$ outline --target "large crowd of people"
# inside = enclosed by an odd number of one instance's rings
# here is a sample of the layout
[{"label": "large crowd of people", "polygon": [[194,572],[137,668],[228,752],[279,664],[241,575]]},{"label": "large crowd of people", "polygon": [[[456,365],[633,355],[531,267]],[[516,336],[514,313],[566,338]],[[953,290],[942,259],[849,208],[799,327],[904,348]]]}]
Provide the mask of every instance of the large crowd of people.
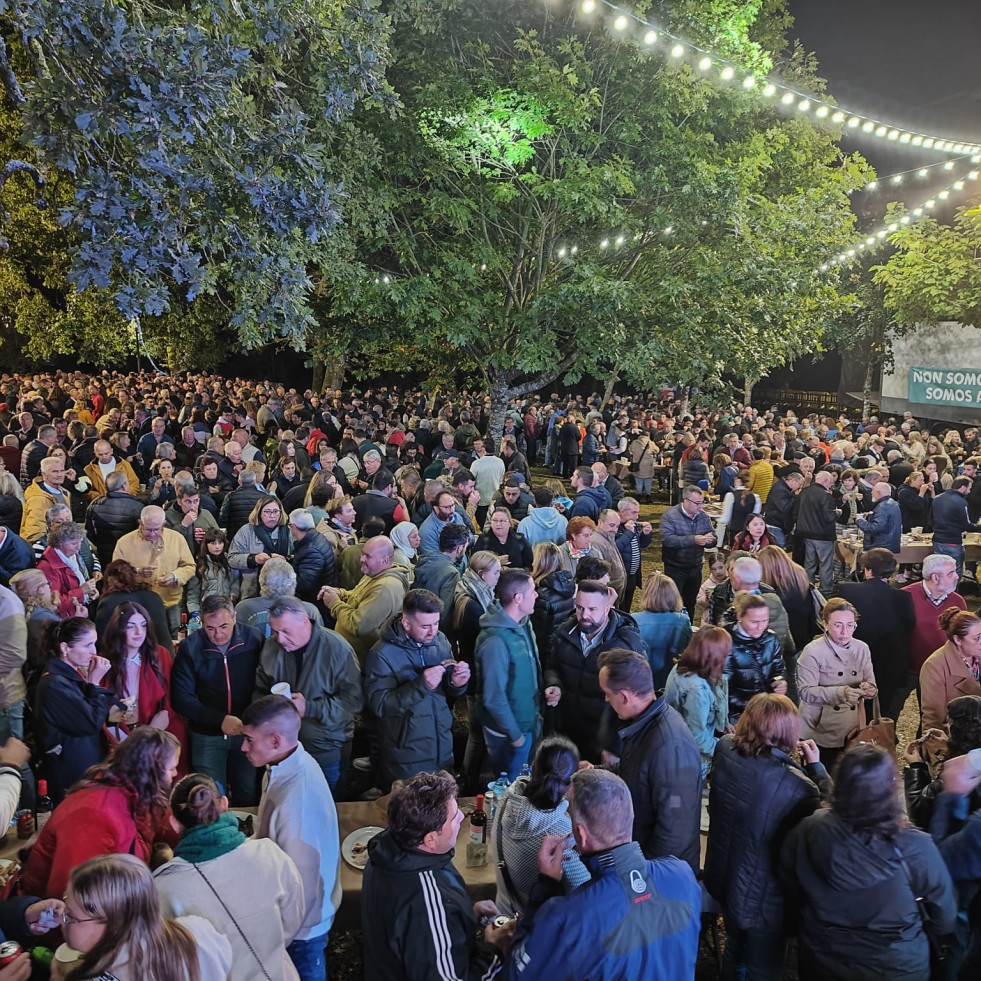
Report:
[{"label": "large crowd of people", "polygon": [[[29,946],[46,929],[76,959],[52,964],[53,978],[324,980],[326,945],[341,898],[336,801],[388,796],[388,828],[369,843],[361,906],[368,979],[694,976],[702,913],[725,920],[725,978],[782,979],[792,936],[801,979],[977,978],[981,964],[981,619],[966,608],[976,573],[962,536],[981,527],[981,439],[974,428],[927,432],[915,421],[694,406],[671,393],[610,398],[541,394],[509,405],[499,428],[483,393],[390,388],[321,393],[235,377],[71,372],[0,376],[0,822],[50,796],[55,806],[10,887],[3,930]],[[497,899],[473,903],[451,859],[464,816],[457,801],[503,777],[488,841],[498,869]],[[899,563],[903,534],[916,529],[934,543],[922,563]],[[919,712],[919,739],[898,753],[889,720]],[[258,807],[253,837],[246,839],[228,806]],[[32,971],[26,954],[0,969],[0,981],[24,981]],[[861,541],[855,573],[837,540]]]}]

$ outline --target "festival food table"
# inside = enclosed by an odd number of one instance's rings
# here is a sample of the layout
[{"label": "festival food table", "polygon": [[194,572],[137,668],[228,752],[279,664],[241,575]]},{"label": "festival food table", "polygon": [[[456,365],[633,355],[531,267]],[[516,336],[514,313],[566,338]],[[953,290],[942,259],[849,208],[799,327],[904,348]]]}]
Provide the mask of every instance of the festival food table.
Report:
[{"label": "festival food table", "polygon": [[[932,534],[904,534],[901,538],[901,549],[896,560],[901,564],[920,564],[928,556],[933,553]],[[836,544],[836,555],[850,570],[855,571],[858,556],[863,549],[863,535],[858,529],[848,529],[845,533],[840,532]],[[966,561],[981,561],[981,533],[968,533],[963,536]]]}]

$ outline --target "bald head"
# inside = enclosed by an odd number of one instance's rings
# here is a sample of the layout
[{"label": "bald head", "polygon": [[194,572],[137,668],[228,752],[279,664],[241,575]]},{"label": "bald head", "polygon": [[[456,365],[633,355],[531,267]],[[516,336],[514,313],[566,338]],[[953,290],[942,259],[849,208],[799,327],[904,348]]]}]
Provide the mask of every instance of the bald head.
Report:
[{"label": "bald head", "polygon": [[813,482],[818,484],[828,490],[830,490],[834,482],[834,477],[829,471],[819,471],[814,474]]}]

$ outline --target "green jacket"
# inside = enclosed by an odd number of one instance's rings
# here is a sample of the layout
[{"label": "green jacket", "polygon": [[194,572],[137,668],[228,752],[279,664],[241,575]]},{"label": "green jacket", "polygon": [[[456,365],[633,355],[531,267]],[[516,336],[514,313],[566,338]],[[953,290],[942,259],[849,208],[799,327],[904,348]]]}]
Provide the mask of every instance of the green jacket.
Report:
[{"label": "green jacket", "polygon": [[480,723],[490,729],[506,734],[510,741],[516,741],[524,734],[537,732],[542,697],[543,677],[534,634],[528,617],[517,624],[496,601],[479,620],[480,629],[475,650]]}]

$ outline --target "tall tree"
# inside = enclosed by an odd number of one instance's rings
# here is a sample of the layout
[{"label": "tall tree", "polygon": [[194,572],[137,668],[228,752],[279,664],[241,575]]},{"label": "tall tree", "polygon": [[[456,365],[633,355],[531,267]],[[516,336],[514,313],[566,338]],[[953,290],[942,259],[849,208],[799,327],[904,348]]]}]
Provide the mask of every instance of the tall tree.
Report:
[{"label": "tall tree", "polygon": [[[70,282],[80,290],[107,290],[123,319],[163,317],[204,296],[217,311],[217,323],[230,325],[246,348],[281,335],[301,344],[313,321],[311,268],[330,268],[329,236],[339,222],[343,191],[329,180],[335,141],[358,100],[386,103],[387,22],[374,0],[197,0],[176,4],[103,0],[0,0],[0,23],[12,47],[0,42],[0,77],[8,103],[21,115],[26,155],[46,171],[71,175],[73,195],[60,203],[59,221],[71,234],[66,243]],[[211,321],[206,309],[197,312],[199,326]]]},{"label": "tall tree", "polygon": [[[356,340],[454,350],[479,367],[492,398],[492,426],[500,425],[506,403],[561,377],[606,376],[615,368],[631,381],[648,388],[663,380],[717,385],[728,371],[755,377],[811,346],[825,319],[841,302],[833,281],[814,272],[852,224],[846,192],[869,176],[863,160],[843,158],[828,134],[762,106],[759,99],[715,81],[583,16],[578,4],[448,0],[436,7],[404,0],[394,5],[393,67],[389,76],[401,104],[394,112],[361,112],[357,121],[376,136],[380,150],[364,191],[387,203],[384,218],[350,236],[371,271],[330,284],[334,313],[360,316],[364,325]],[[764,73],[787,25],[783,0],[747,3],[714,0],[658,4],[659,11],[691,38]],[[782,67],[818,87],[807,59],[795,54]],[[352,339],[329,329],[326,338],[342,350]]]}]

